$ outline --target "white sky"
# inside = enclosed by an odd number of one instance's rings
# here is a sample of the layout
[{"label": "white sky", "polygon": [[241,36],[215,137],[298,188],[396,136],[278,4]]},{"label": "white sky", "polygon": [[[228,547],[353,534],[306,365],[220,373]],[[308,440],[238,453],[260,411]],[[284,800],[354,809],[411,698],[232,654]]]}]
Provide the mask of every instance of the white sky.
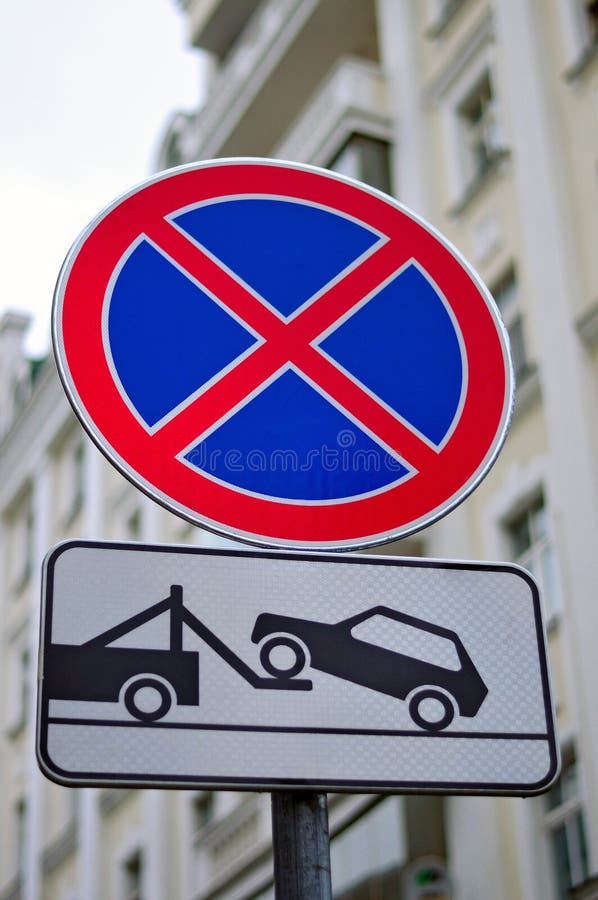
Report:
[{"label": "white sky", "polygon": [[0,108],[2,136],[0,146],[0,316],[7,308],[28,311],[35,317],[26,344],[29,353],[40,354],[49,349],[51,299],[59,269],[72,243],[94,215],[118,195],[150,175],[161,134],[171,114],[178,109],[195,109],[200,98],[200,55],[187,47],[185,18],[173,0],[16,0],[0,3]]}]

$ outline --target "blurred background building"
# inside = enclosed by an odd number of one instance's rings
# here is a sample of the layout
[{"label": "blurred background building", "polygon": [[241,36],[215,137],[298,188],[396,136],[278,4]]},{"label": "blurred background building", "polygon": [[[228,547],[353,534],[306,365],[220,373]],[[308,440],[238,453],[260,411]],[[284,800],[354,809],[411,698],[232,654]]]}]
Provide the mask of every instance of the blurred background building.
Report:
[{"label": "blurred background building", "polygon": [[[379,551],[452,558],[515,560],[533,571],[542,587],[562,756],[562,776],[548,794],[535,798],[330,796],[334,897],[350,900],[449,896],[463,900],[546,900],[598,896],[598,601],[598,3],[594,0],[179,0],[188,20],[190,42],[210,55],[210,79],[204,106],[194,114],[174,114],[160,149],[157,169],[217,156],[273,156],[332,168],[390,193],[435,225],[473,263],[494,294],[510,335],[518,386],[514,420],[503,452],[491,473],[462,506],[427,531]],[[157,541],[212,546],[224,543],[160,509],[109,467],[83,434],[64,397],[52,360],[31,361],[22,354],[27,317],[9,312],[0,322],[0,899],[38,900],[265,898],[273,896],[269,794],[61,788],[41,776],[34,757],[36,663],[41,559],[54,542],[73,537]]]}]

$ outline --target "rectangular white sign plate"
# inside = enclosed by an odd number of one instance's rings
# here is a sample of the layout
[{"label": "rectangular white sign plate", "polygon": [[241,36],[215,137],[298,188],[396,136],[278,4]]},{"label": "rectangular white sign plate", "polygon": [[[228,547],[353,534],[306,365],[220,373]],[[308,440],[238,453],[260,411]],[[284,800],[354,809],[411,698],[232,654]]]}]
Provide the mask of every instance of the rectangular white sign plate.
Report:
[{"label": "rectangular white sign plate", "polygon": [[548,789],[559,768],[538,588],[529,574],[514,565],[385,557],[197,549],[186,547],[72,541],[58,545],[45,557],[38,707],[38,757],[42,770],[53,780],[70,785],[292,789],[534,795]]}]

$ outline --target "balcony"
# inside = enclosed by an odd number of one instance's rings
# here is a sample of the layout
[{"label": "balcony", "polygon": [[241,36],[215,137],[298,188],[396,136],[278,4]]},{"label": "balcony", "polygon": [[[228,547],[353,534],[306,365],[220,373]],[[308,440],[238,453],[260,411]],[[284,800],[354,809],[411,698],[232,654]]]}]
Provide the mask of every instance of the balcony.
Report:
[{"label": "balcony", "polygon": [[387,82],[380,68],[374,62],[354,57],[346,57],[339,61],[304,111],[274,150],[274,156],[283,159],[308,162],[318,165],[326,165],[338,150],[354,132],[362,133],[385,140],[391,140],[392,126]]},{"label": "balcony", "polygon": [[243,796],[235,806],[224,818],[209,823],[198,831],[195,837],[195,876],[199,891],[194,900],[205,900],[227,890],[233,895],[244,892],[239,887],[240,882],[246,887],[248,879],[257,878],[258,883],[263,881],[267,882],[271,879],[270,812],[270,800],[268,795],[251,793]]},{"label": "balcony", "polygon": [[[271,0],[260,6],[248,21],[212,82],[205,106],[185,123],[178,122],[178,148],[184,147],[184,161],[223,156],[269,156],[284,134],[290,131],[293,121],[328,74],[339,56],[353,55],[368,60],[377,60],[375,9],[372,0],[345,0],[345,14],[339,19],[337,0]],[[165,139],[165,144],[173,139],[170,132]]]},{"label": "balcony", "polygon": [[190,40],[193,45],[213,53],[220,58],[224,57],[238,38],[251,16],[258,6],[259,0],[179,0],[181,6],[185,8],[188,16]]}]

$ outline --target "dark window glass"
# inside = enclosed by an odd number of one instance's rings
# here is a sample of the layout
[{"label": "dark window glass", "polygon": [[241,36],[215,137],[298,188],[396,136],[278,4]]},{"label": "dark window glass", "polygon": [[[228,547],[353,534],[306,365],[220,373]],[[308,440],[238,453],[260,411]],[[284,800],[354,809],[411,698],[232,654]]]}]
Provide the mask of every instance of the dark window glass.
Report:
[{"label": "dark window glass", "polygon": [[332,170],[364,182],[387,193],[391,192],[390,163],[390,152],[388,142],[379,139],[359,134],[353,134],[327,167]]}]

